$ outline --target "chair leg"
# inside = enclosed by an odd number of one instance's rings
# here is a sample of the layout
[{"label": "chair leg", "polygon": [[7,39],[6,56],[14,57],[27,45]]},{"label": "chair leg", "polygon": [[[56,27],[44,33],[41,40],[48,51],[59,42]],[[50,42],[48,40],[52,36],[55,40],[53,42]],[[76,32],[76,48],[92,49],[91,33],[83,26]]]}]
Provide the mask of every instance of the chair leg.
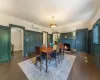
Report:
[{"label": "chair leg", "polygon": [[61,63],[62,61],[62,55],[60,55]]},{"label": "chair leg", "polygon": [[40,64],[40,72],[42,69],[42,63],[43,63],[41,59]]},{"label": "chair leg", "polygon": [[64,58],[64,52],[63,54],[63,60]]},{"label": "chair leg", "polygon": [[62,53],[63,58],[64,60],[64,49]]},{"label": "chair leg", "polygon": [[57,59],[55,57],[55,63],[57,68]]},{"label": "chair leg", "polygon": [[58,55],[58,62],[60,65],[60,55]]},{"label": "chair leg", "polygon": [[36,60],[36,63],[35,64],[37,68],[37,58]]}]

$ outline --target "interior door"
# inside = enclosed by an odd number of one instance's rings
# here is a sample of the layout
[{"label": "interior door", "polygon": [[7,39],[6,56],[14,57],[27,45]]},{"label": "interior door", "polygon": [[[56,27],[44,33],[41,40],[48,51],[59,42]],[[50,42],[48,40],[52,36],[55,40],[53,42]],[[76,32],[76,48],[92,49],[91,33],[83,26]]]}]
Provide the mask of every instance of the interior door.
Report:
[{"label": "interior door", "polygon": [[7,27],[1,26],[0,27],[0,62],[10,61],[8,60],[10,60],[11,50],[11,46],[10,37],[11,29]]},{"label": "interior door", "polygon": [[77,30],[76,33],[76,37],[77,35],[76,40],[76,47],[77,51],[82,52],[88,52],[88,29],[83,29],[81,30]]},{"label": "interior door", "polygon": [[29,31],[26,31],[25,29],[25,33],[24,46],[24,55],[27,56],[30,52],[30,44],[29,43],[30,39],[30,35]]}]

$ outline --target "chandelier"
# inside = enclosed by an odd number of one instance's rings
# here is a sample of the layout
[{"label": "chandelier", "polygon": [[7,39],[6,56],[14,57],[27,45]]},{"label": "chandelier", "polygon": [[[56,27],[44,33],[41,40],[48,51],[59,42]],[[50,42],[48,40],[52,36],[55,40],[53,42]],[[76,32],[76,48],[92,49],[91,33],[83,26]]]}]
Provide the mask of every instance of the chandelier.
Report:
[{"label": "chandelier", "polygon": [[57,26],[54,21],[54,16],[52,16],[52,23],[50,25],[51,28],[57,27]]}]

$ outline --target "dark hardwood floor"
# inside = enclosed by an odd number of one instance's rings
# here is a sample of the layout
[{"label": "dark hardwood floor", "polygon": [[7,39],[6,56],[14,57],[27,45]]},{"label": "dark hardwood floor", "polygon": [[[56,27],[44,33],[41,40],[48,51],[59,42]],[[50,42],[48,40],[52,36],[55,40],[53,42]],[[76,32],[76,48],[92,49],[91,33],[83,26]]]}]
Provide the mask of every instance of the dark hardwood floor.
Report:
[{"label": "dark hardwood floor", "polygon": [[[68,78],[68,80],[100,80],[100,71],[99,69],[93,61],[92,57],[91,56],[84,53],[76,53],[78,54],[74,54],[77,56],[72,68]],[[20,68],[17,63],[18,63],[27,59],[34,57],[34,56],[33,54],[28,57],[22,57],[22,56],[21,52],[15,52],[12,58],[11,62],[7,63],[4,63],[0,64],[0,80],[27,80],[26,76],[24,74]],[[86,61],[85,57],[87,57],[87,63]]]},{"label": "dark hardwood floor", "polygon": [[[88,55],[84,53],[81,54],[80,52],[78,55],[77,53],[77,56],[72,68],[72,69],[69,75],[68,80],[100,80],[100,70],[96,65],[93,60],[92,56]],[[85,57],[87,57],[87,62],[85,58]]]}]

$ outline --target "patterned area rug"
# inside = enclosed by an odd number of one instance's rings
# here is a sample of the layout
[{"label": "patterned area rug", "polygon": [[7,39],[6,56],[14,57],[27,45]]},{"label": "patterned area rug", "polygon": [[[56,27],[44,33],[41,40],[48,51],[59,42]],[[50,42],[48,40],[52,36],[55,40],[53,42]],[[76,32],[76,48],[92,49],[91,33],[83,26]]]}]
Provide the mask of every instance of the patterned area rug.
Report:
[{"label": "patterned area rug", "polygon": [[73,64],[75,60],[76,56],[72,55],[69,55],[65,54],[64,59],[63,59],[61,63],[60,61],[60,65],[59,63],[56,68],[55,64],[55,60],[50,62],[50,64],[48,64],[48,73],[45,72],[45,62],[43,62],[42,71],[39,70],[39,67],[40,65],[38,61],[38,67],[37,69],[34,63],[35,63],[35,58],[30,59],[19,63],[18,64],[22,70],[25,74],[28,79],[29,80],[67,80],[68,77],[71,70]]}]

